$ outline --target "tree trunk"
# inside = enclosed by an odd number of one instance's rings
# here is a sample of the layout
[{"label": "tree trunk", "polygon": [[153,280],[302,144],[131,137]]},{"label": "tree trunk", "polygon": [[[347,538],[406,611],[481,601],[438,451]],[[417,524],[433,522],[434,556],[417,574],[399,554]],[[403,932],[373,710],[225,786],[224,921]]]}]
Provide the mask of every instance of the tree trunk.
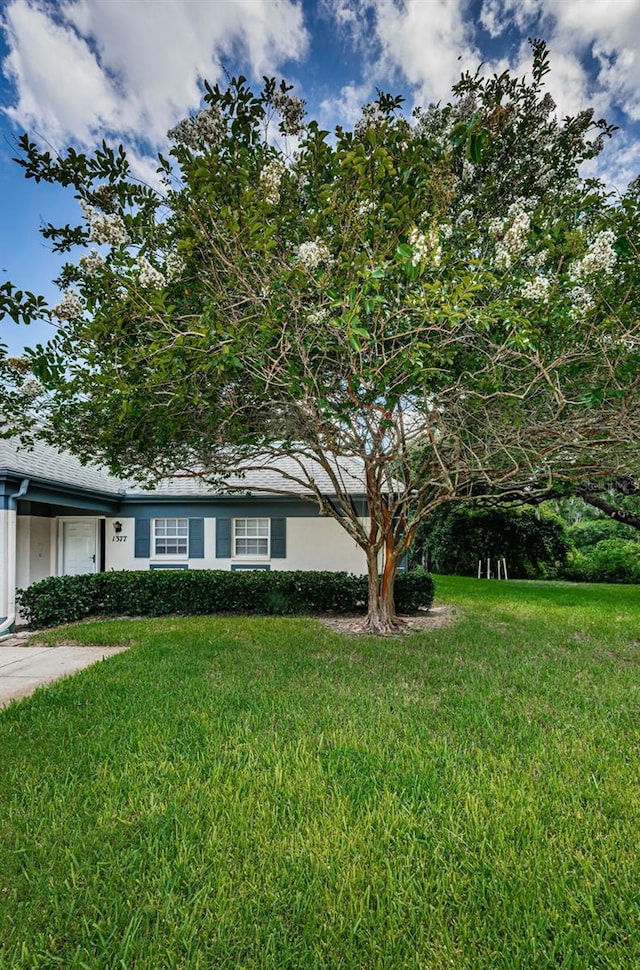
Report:
[{"label": "tree trunk", "polygon": [[605,499],[600,495],[583,492],[579,492],[581,498],[588,504],[603,512],[613,520],[640,530],[640,515],[623,509],[618,508]]},{"label": "tree trunk", "polygon": [[362,628],[366,632],[381,635],[396,634],[401,631],[405,624],[396,614],[394,596],[394,583],[398,566],[398,557],[387,549],[383,571],[380,576],[378,569],[378,556],[370,551],[367,555],[368,573],[368,591],[369,595],[367,616]]}]

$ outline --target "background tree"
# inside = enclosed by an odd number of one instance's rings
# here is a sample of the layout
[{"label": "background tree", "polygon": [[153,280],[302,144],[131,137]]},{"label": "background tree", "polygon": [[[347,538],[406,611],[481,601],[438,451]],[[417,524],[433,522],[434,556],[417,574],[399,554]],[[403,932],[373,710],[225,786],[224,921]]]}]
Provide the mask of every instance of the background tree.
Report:
[{"label": "background tree", "polygon": [[438,573],[476,576],[480,560],[483,575],[486,575],[487,558],[491,561],[492,574],[497,575],[499,560],[506,560],[508,577],[513,578],[548,578],[557,576],[567,557],[569,546],[564,524],[560,518],[548,511],[542,512],[528,508],[500,508],[481,503],[459,505],[450,503],[434,512],[419,530],[412,552],[415,562],[423,561],[432,570]]},{"label": "background tree", "polygon": [[[169,158],[160,157],[160,190],[136,183],[122,149],[54,158],[23,137],[21,162],[27,176],[73,188],[84,215],[79,225],[43,229],[55,250],[85,255],[68,263],[59,278],[62,300],[47,313],[61,325],[53,342],[27,355],[34,374],[49,391],[38,401],[47,422],[43,433],[87,460],[103,461],[115,471],[141,475],[196,474],[216,485],[238,468],[275,470],[282,455],[293,458],[277,492],[302,484],[325,514],[334,516],[366,553],[369,573],[368,629],[385,632],[396,627],[392,579],[421,522],[444,503],[485,495],[531,496],[555,483],[596,477],[604,451],[608,468],[629,469],[638,438],[638,186],[617,200],[598,181],[580,179],[580,163],[597,155],[611,129],[587,112],[560,122],[542,82],[548,70],[546,46],[535,41],[531,78],[462,76],[451,103],[404,116],[401,99],[381,94],[351,130],[323,131],[285,85],[268,80],[258,96],[238,77],[227,90],[207,86],[204,109],[172,129]],[[351,502],[359,478],[367,497],[368,517]],[[333,500],[317,484],[319,467],[330,477]]]}]

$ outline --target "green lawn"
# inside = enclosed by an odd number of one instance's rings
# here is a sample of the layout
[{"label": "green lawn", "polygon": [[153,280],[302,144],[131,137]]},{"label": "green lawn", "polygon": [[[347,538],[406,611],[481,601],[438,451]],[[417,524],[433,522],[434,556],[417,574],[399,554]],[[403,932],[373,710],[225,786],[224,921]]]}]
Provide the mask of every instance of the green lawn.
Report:
[{"label": "green lawn", "polygon": [[456,604],[456,625],[398,639],[346,638],[306,619],[202,618],[97,622],[47,635],[96,643],[130,642],[132,649],[0,712],[0,967],[151,970],[228,968],[486,970],[640,968],[640,588],[440,579],[437,601]]}]

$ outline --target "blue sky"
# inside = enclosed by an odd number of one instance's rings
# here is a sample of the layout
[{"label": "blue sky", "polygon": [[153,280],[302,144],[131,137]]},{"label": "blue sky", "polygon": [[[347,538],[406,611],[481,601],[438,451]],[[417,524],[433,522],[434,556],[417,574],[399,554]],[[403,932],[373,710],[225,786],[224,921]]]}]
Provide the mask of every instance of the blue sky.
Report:
[{"label": "blue sky", "polygon": [[[53,151],[63,151],[68,144],[87,151],[103,139],[126,145],[141,175],[154,172],[153,152],[166,147],[166,130],[199,105],[202,80],[224,81],[224,69],[258,80],[265,74],[286,77],[307,102],[309,111],[327,126],[354,123],[363,104],[373,99],[376,87],[405,95],[410,105],[446,99],[461,71],[485,63],[485,70],[526,69],[529,62],[528,36],[543,37],[552,51],[549,87],[562,116],[589,106],[621,128],[598,162],[598,173],[619,190],[640,173],[640,0],[316,0],[2,0],[0,7],[0,204],[0,276],[55,300],[58,293],[50,283],[57,266],[37,230],[43,222],[75,221],[78,210],[72,198],[61,190],[27,182],[13,159],[17,136],[25,130]],[[18,329],[11,321],[0,321],[0,339],[14,352],[47,337],[49,324]]]}]

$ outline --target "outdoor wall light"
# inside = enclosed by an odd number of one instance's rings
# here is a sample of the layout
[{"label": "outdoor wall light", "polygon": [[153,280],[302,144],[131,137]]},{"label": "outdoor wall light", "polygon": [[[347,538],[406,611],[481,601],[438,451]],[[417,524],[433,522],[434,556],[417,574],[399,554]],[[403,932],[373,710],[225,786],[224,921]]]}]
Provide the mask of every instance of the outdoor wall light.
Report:
[{"label": "outdoor wall light", "polygon": [[114,532],[119,535],[122,531],[122,527],[123,529],[122,523],[119,521],[115,521],[113,524]]}]

